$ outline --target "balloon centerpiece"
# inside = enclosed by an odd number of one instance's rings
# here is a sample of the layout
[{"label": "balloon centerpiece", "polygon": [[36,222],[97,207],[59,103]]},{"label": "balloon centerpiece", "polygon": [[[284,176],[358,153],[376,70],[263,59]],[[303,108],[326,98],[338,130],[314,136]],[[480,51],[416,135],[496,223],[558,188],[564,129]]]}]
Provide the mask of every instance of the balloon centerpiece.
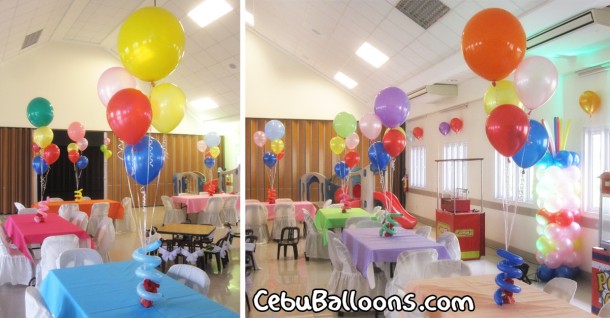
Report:
[{"label": "balloon centerpiece", "polygon": [[60,151],[56,144],[52,144],[54,136],[53,132],[48,126],[54,118],[54,108],[46,98],[38,97],[31,100],[28,105],[26,113],[27,117],[31,124],[37,128],[34,133],[32,148],[35,156],[32,160],[32,167],[37,175],[39,176],[41,192],[40,197],[44,198],[47,178],[49,171],[49,166],[55,162],[60,157]]},{"label": "balloon centerpiece", "polygon": [[277,197],[277,192],[274,188],[274,184],[277,171],[277,162],[283,158],[285,145],[282,139],[285,134],[285,128],[283,123],[278,120],[270,120],[265,124],[264,131],[258,131],[254,133],[253,138],[255,144],[259,147],[264,149],[266,142],[270,140],[271,151],[264,152],[263,157],[263,164],[269,168],[269,188],[267,191],[267,202],[271,204],[275,204]]},{"label": "balloon centerpiece", "polygon": [[392,218],[397,217],[399,217],[403,215],[399,213],[387,213],[385,217],[385,220],[383,220],[383,224],[379,231],[379,235],[382,237],[390,237],[396,234],[396,230],[394,228],[399,226],[399,223]]},{"label": "balloon centerpiece", "polygon": [[44,223],[47,216],[47,212],[49,209],[47,205],[50,199],[48,196],[46,199],[39,202],[37,212],[34,217],[34,221],[37,223]]}]

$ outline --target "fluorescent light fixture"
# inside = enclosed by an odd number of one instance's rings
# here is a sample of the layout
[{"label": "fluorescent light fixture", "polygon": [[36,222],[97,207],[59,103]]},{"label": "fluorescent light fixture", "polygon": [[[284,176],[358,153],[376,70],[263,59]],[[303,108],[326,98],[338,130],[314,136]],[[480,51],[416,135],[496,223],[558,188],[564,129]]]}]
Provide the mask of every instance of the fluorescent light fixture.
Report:
[{"label": "fluorescent light fixture", "polygon": [[390,58],[379,50],[367,42],[364,42],[356,52],[356,55],[363,59],[365,61],[370,64],[376,68],[378,68],[386,62]]},{"label": "fluorescent light fixture", "polygon": [[233,8],[224,0],[205,0],[203,2],[188,13],[188,16],[196,22],[200,27],[204,27],[209,24],[233,10]]},{"label": "fluorescent light fixture", "polygon": [[335,81],[336,80],[346,87],[350,89],[351,89],[358,85],[358,83],[348,76],[341,72],[337,72],[334,77]]},{"label": "fluorescent light fixture", "polygon": [[248,25],[253,26],[254,26],[254,18],[253,14],[247,11],[244,11],[245,17],[245,21]]},{"label": "fluorescent light fixture", "polygon": [[189,103],[195,110],[199,111],[203,111],[212,109],[217,108],[220,106],[210,98],[206,97],[204,98],[193,101]]}]

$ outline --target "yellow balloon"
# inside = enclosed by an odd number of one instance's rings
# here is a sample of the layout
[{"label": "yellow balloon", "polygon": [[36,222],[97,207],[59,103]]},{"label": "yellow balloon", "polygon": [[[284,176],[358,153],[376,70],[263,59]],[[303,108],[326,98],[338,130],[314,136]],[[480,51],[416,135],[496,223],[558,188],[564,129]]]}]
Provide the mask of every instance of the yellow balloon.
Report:
[{"label": "yellow balloon", "polygon": [[332,138],[329,143],[331,151],[336,154],[339,155],[344,151],[345,147],[345,143],[344,139],[338,136],[336,136]]},{"label": "yellow balloon", "polygon": [[487,90],[484,96],[484,102],[485,112],[489,115],[493,109],[494,109],[498,106],[505,104],[511,104],[523,109],[523,105],[520,100],[517,93],[516,89],[512,81],[508,80],[502,80],[496,82],[496,86],[490,85]]},{"label": "yellow balloon", "polygon": [[107,150],[103,153],[104,157],[104,158],[109,159],[111,158],[113,154],[111,150]]},{"label": "yellow balloon", "polygon": [[271,149],[273,153],[277,155],[282,151],[283,151],[285,147],[284,143],[282,139],[277,139],[271,142]]},{"label": "yellow balloon", "polygon": [[70,143],[69,145],[68,143],[67,150],[69,152],[74,151],[78,151],[79,149],[78,145],[75,143]]},{"label": "yellow balloon", "polygon": [[[34,133],[34,142],[42,149],[46,148],[52,142],[54,135],[52,130],[47,126],[42,126],[44,127],[37,128]],[[78,150],[78,145],[77,148]]]},{"label": "yellow balloon", "polygon": [[210,153],[213,158],[217,158],[220,153],[220,148],[217,146],[209,148],[208,152]]},{"label": "yellow balloon", "polygon": [[184,54],[185,38],[184,30],[178,19],[170,12],[159,7],[145,7],[131,14],[124,22],[119,32],[117,46],[120,59],[126,69],[133,75],[144,81],[150,82],[159,80],[170,74],[177,66]]},{"label": "yellow balloon", "polygon": [[181,89],[174,85],[169,83],[165,83],[156,86],[152,89],[150,97],[152,112],[152,126],[160,132],[163,133],[168,133],[177,127],[180,122],[182,121],[187,104],[187,100],[185,95]]}]

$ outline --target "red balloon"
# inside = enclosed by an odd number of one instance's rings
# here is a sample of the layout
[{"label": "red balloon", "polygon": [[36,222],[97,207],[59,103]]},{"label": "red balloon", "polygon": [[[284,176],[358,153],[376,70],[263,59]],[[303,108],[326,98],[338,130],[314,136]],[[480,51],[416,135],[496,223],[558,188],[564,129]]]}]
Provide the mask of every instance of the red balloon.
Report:
[{"label": "red balloon", "polygon": [[35,143],[32,143],[32,151],[34,154],[38,154],[41,148]]},{"label": "red balloon", "polygon": [[68,152],[68,155],[69,159],[72,163],[76,163],[79,160],[80,156],[79,152],[75,150]]},{"label": "red balloon", "polygon": [[456,133],[458,133],[463,127],[463,123],[461,119],[459,118],[452,118],[450,122],[450,126],[452,130]]},{"label": "red balloon", "polygon": [[278,161],[282,159],[284,156],[285,154],[283,149],[282,151],[277,154],[276,157]]},{"label": "red balloon", "polygon": [[152,110],[148,97],[138,90],[132,88],[128,88],[118,91],[110,100],[107,109],[107,120],[112,130],[121,140],[130,145],[135,145],[146,133],[150,126],[152,118]]},{"label": "red balloon", "polygon": [[347,152],[345,156],[345,162],[347,166],[351,169],[355,167],[358,163],[360,161],[360,157],[357,152],[353,151],[355,150],[351,150]]},{"label": "red balloon", "polygon": [[420,127],[415,127],[412,132],[414,137],[418,139],[418,140],[422,138],[424,133],[422,128]]},{"label": "red balloon", "polygon": [[393,128],[388,131],[383,137],[383,144],[384,148],[390,157],[394,158],[400,154],[404,150],[406,146],[406,137],[400,130]]},{"label": "red balloon", "polygon": [[53,164],[58,159],[60,155],[60,151],[59,147],[55,144],[51,144],[44,148],[42,155],[44,161],[49,165]]},{"label": "red balloon", "polygon": [[491,112],[486,122],[486,132],[488,139],[493,147],[501,154],[507,157],[511,157],[521,149],[527,140],[530,127],[528,117],[523,110],[514,105],[509,104],[505,104],[497,107]]},{"label": "red balloon", "polygon": [[555,220],[556,223],[561,226],[566,227],[564,226],[569,226],[574,220],[574,216],[572,212],[570,211],[564,210],[560,210],[560,211],[556,213]]}]

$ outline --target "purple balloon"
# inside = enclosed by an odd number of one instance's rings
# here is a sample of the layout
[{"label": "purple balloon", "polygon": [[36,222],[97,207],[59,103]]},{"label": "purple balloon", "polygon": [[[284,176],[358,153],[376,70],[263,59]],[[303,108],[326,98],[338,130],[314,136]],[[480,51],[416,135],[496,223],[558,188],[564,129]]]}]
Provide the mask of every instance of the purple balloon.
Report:
[{"label": "purple balloon", "polygon": [[446,122],[441,122],[439,126],[439,130],[441,134],[445,136],[446,135],[451,131],[450,124]]},{"label": "purple balloon", "polygon": [[384,125],[391,128],[396,128],[405,122],[410,112],[410,102],[406,94],[400,89],[396,87],[387,87],[379,92],[375,100],[374,107],[374,111]]}]

